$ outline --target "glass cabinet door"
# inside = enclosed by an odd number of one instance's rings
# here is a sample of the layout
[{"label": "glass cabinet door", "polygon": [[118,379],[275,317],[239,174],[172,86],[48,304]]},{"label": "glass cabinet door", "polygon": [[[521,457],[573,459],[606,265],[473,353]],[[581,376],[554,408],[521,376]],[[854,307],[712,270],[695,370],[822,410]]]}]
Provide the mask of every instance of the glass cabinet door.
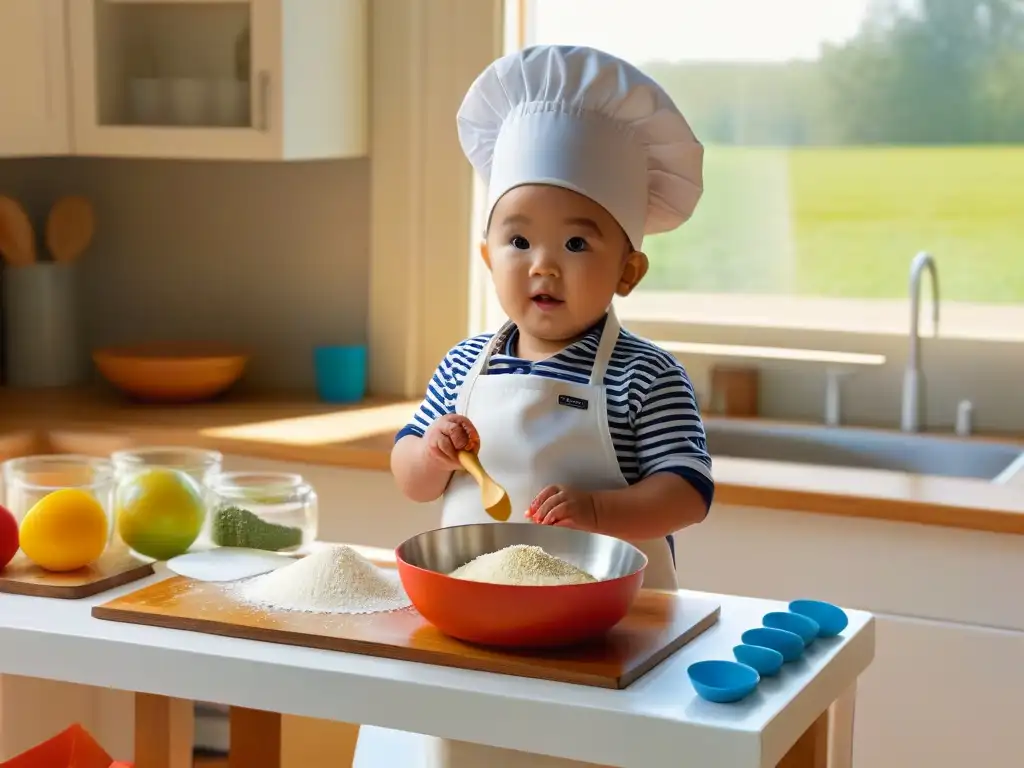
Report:
[{"label": "glass cabinet door", "polygon": [[253,93],[260,94],[259,83],[253,84],[252,50],[253,4],[246,0],[93,0],[95,42],[96,125],[195,128],[259,128],[259,104],[254,105]]}]

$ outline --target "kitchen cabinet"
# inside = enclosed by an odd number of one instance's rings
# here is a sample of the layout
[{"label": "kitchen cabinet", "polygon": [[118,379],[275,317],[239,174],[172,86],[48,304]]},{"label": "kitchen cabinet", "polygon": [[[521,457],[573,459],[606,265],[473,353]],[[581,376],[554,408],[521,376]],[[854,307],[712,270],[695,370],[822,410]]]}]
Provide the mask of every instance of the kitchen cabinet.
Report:
[{"label": "kitchen cabinet", "polygon": [[65,0],[3,0],[0,4],[0,104],[3,110],[0,125],[0,157],[66,155],[71,149],[67,80]]},{"label": "kitchen cabinet", "polygon": [[75,154],[85,155],[184,159],[287,160],[357,157],[366,154],[368,103],[367,56],[368,0],[67,0]]},{"label": "kitchen cabinet", "polygon": [[876,657],[859,682],[854,741],[854,765],[887,768],[926,766],[930,768],[960,768],[977,764],[990,768],[1017,768],[1021,765],[1019,692],[1024,686],[1024,633],[891,617],[876,617]]},{"label": "kitchen cabinet", "polygon": [[875,768],[960,768],[974,763],[983,753],[986,768],[1020,766],[1018,692],[1024,684],[1024,604],[1015,598],[1014,586],[1024,582],[1024,537],[894,522],[715,504],[704,523],[678,535],[676,547],[680,582],[683,588],[788,600],[798,597],[817,598],[876,613],[876,657],[858,684],[853,747],[854,765]]}]

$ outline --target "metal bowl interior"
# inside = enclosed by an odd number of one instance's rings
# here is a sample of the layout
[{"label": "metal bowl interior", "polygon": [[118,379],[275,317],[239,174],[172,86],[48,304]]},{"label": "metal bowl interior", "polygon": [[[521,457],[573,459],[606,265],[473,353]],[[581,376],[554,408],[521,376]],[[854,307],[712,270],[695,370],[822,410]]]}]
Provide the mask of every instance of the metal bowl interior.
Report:
[{"label": "metal bowl interior", "polygon": [[531,524],[483,523],[441,528],[416,535],[400,545],[396,552],[397,556],[410,565],[447,575],[477,557],[517,544],[539,546],[549,554],[560,558],[582,569],[600,581],[605,581],[632,575],[646,567],[647,559],[642,551],[625,541],[609,536],[565,528]]}]

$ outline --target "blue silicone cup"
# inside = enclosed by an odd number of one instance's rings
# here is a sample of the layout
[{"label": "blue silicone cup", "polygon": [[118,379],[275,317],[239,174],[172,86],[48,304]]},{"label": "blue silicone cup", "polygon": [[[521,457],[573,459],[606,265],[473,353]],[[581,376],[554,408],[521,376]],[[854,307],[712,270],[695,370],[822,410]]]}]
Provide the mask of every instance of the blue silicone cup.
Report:
[{"label": "blue silicone cup", "polygon": [[765,627],[779,629],[791,632],[800,636],[805,646],[809,645],[818,637],[820,628],[817,622],[807,616],[791,612],[770,612],[764,616],[762,622]]},{"label": "blue silicone cup", "polygon": [[314,349],[314,371],[316,387],[319,398],[326,403],[336,403],[340,404],[360,402],[365,397],[367,372],[367,348],[363,346],[319,346]]},{"label": "blue silicone cup", "polygon": [[819,626],[818,636],[824,638],[833,637],[841,633],[848,625],[848,616],[842,609],[830,603],[816,600],[801,599],[790,602],[788,608],[792,613],[805,616],[815,621]]},{"label": "blue silicone cup", "polygon": [[734,655],[737,661],[753,668],[763,677],[770,677],[778,674],[784,662],[782,654],[775,649],[754,645],[741,644],[733,648]]},{"label": "blue silicone cup", "polygon": [[797,660],[803,655],[805,646],[802,639],[799,635],[783,630],[765,627],[760,627],[745,631],[741,636],[741,641],[745,644],[770,648],[777,651],[783,656],[784,662],[792,662]]},{"label": "blue silicone cup", "polygon": [[694,689],[701,698],[716,703],[732,703],[743,699],[755,689],[760,681],[760,676],[754,668],[737,662],[722,660],[705,660],[690,665],[687,671]]}]

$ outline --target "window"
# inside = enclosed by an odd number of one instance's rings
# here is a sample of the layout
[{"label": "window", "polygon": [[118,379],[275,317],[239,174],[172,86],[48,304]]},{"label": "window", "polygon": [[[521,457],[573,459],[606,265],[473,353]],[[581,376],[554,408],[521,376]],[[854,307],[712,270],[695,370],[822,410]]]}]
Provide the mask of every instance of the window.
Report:
[{"label": "window", "polygon": [[843,331],[906,332],[909,264],[918,251],[929,251],[937,261],[943,305],[942,335],[1024,339],[1024,3],[1019,0],[670,0],[509,0],[505,44],[591,44],[627,59],[657,79],[673,97],[706,147],[705,194],[692,220],[677,230],[644,240],[652,270],[636,294],[620,304],[626,317],[689,322],[760,325]]}]

